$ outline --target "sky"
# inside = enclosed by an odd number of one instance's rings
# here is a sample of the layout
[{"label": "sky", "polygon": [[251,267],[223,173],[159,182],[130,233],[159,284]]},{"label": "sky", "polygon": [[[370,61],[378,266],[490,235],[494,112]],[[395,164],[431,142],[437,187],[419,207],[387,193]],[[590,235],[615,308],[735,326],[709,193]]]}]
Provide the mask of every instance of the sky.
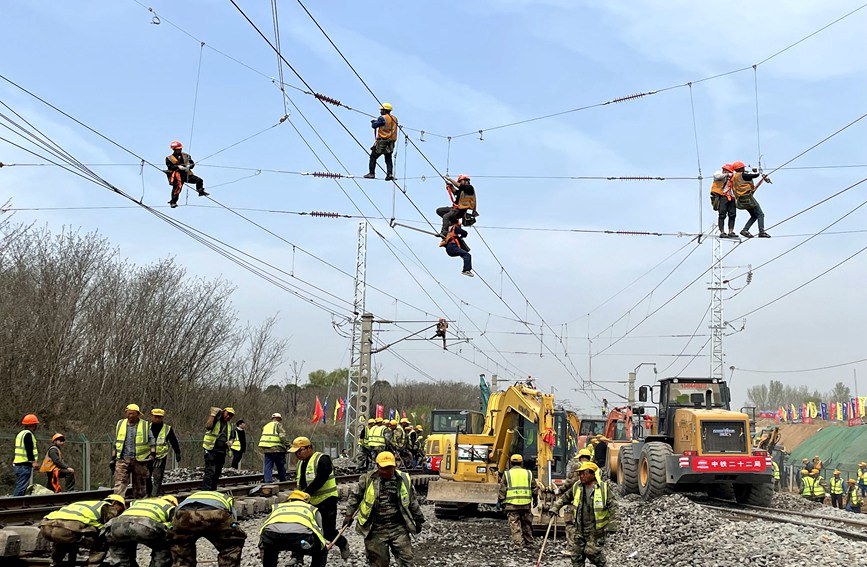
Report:
[{"label": "sky", "polygon": [[[809,35],[862,6],[859,2],[635,2],[497,0],[392,3],[312,2],[303,3],[353,67],[350,68],[297,1],[277,1],[285,98],[279,89],[277,55],[229,0],[32,2],[12,0],[5,5],[1,74],[119,145],[91,132],[10,83],[0,80],[0,99],[91,169],[133,198],[271,265],[266,269],[303,293],[315,295],[318,307],[239,267],[111,191],[53,166],[14,165],[0,168],[0,204],[8,201],[15,222],[96,231],[108,238],[122,256],[142,265],[173,256],[193,277],[224,278],[236,286],[232,301],[242,321],[259,322],[277,313],[277,334],[290,340],[286,363],[274,377],[278,383],[293,361],[305,361],[305,370],[347,366],[358,222],[367,219],[367,310],[377,317],[376,344],[392,343],[435,322],[440,315],[452,321],[450,330],[464,340],[444,352],[437,341],[405,340],[374,356],[381,379],[477,381],[480,373],[509,381],[532,375],[545,391],[583,411],[597,411],[600,397],[615,404],[626,395],[624,380],[641,363],[655,363],[659,376],[709,376],[709,283],[713,239],[696,240],[694,234],[711,230],[717,215],[709,206],[710,175],[723,164],[739,160],[768,170],[787,163],[757,194],[773,239],[723,243],[726,377],[731,379],[735,406],[746,399],[746,388],[774,379],[827,392],[839,380],[867,392],[866,307],[860,283],[866,278],[867,182],[821,202],[867,176],[866,118],[802,153],[867,113],[866,7],[811,36]],[[440,225],[434,209],[449,204],[440,175],[466,173],[473,179],[481,215],[469,238],[477,278],[460,275],[460,261],[446,256],[436,238],[404,227],[390,227],[388,218],[422,230]],[[298,173],[328,171],[359,177],[366,172],[371,117],[389,101],[409,137],[397,140],[396,173],[400,187],[380,180],[344,179],[339,182]],[[212,199],[181,196],[181,207],[166,208],[170,190],[158,167],[179,139],[197,163]],[[271,4],[235,0],[272,43],[275,40]],[[0,140],[0,160],[7,165],[45,162]],[[340,100],[345,106],[324,105],[304,90]],[[315,210],[354,218],[320,218],[295,213]],[[651,383],[651,364],[639,367],[638,383]],[[34,147],[3,128],[1,136],[34,150]],[[608,180],[608,177],[664,177],[662,180]],[[599,231],[630,231],[652,235],[611,234]],[[738,231],[749,215],[738,211]]]}]

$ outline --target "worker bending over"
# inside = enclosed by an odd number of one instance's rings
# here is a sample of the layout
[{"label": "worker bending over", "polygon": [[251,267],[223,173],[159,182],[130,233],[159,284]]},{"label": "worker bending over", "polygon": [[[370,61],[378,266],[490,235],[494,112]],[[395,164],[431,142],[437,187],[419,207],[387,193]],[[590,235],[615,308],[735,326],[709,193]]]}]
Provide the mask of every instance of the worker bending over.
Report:
[{"label": "worker bending over", "polygon": [[473,277],[472,266],[472,258],[470,253],[470,249],[463,239],[469,234],[463,229],[457,220],[451,227],[444,239],[439,246],[444,246],[448,256],[453,257],[461,257],[463,260],[463,266],[462,275]]},{"label": "worker bending over", "polygon": [[386,174],[385,180],[388,181],[394,180],[393,171],[393,161],[392,157],[398,130],[398,121],[391,113],[393,108],[390,103],[384,103],[380,108],[380,117],[371,121],[371,126],[376,130],[375,137],[375,142],[371,149],[369,165],[369,173],[363,176],[367,179],[371,179],[375,178],[375,171],[378,158],[381,154],[385,156]]},{"label": "worker bending over", "polygon": [[197,563],[197,548],[196,543],[200,538],[204,538],[214,545],[218,553],[217,561],[218,567],[239,567],[246,534],[238,525],[233,496],[214,491],[198,491],[191,494],[176,509],[168,537],[174,567],[195,567]]},{"label": "worker bending over", "polygon": [[86,566],[91,567],[101,566],[105,560],[108,547],[104,534],[104,525],[125,510],[125,499],[121,496],[114,493],[101,500],[87,500],[70,504],[46,515],[39,525],[40,536],[51,543],[51,561],[53,566],[75,566],[79,547],[84,547],[90,551]]},{"label": "worker bending over", "polygon": [[311,567],[325,567],[327,558],[327,542],[324,535],[321,514],[316,508],[308,503],[311,495],[299,490],[294,490],[288,497],[286,502],[273,506],[271,512],[262,525],[260,532],[259,546],[263,567],[278,567],[279,551],[291,551],[293,556],[300,557],[307,554],[312,557]]},{"label": "worker bending over", "polygon": [[138,545],[141,544],[151,549],[151,558],[149,567],[172,567],[172,558],[167,536],[178,501],[174,496],[169,495],[158,498],[148,498],[135,501],[129,508],[106,524],[106,535],[114,567],[133,567],[138,565],[136,559]]},{"label": "worker bending over", "polygon": [[470,178],[465,174],[460,174],[456,182],[446,176],[446,187],[453,205],[449,207],[439,207],[435,213],[443,219],[441,232],[441,236],[445,238],[451,225],[460,220],[468,227],[475,223],[475,218],[479,216],[476,207],[476,197],[474,188],[470,183]]},{"label": "worker bending over", "polygon": [[523,457],[519,454],[513,454],[510,458],[510,467],[503,475],[499,485],[498,502],[502,504],[507,513],[510,532],[514,545],[518,548],[531,548],[535,543],[532,531],[532,507],[538,505],[538,488],[531,471],[523,468]]},{"label": "worker bending over", "polygon": [[204,183],[202,179],[192,173],[195,163],[192,159],[189,154],[183,152],[183,145],[178,141],[173,141],[170,145],[173,153],[166,157],[165,161],[167,168],[166,174],[168,178],[169,183],[172,187],[171,199],[168,204],[173,208],[177,207],[178,198],[183,188],[184,183],[191,183],[195,184],[198,195],[203,197],[210,195],[204,189]]},{"label": "worker bending over", "polygon": [[[718,212],[718,226],[720,233],[720,238],[737,238],[734,231],[735,227],[737,206],[733,195],[731,182],[734,171],[731,164],[724,164],[722,168],[713,174],[713,182],[711,188],[711,202],[714,210]],[[726,232],[726,218],[728,218],[728,232]]]},{"label": "worker bending over", "polygon": [[741,236],[752,239],[753,235],[749,232],[749,228],[758,220],[759,233],[759,238],[771,238],[764,228],[764,214],[759,204],[754,197],[756,186],[752,180],[762,175],[756,168],[752,168],[752,172],[749,173],[745,171],[745,163],[738,161],[731,164],[734,170],[734,174],[731,180],[732,189],[736,198],[736,208],[745,210],[750,214],[750,218],[740,232]]}]

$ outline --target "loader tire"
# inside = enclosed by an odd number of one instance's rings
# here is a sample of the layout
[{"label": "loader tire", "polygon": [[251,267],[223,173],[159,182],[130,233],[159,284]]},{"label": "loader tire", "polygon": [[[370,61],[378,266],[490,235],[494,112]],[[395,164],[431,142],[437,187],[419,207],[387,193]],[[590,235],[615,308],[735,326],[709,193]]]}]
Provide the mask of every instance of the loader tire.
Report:
[{"label": "loader tire", "polygon": [[758,484],[733,484],[735,500],[740,504],[745,504],[754,506],[767,507],[771,505],[774,494],[774,487],[773,483],[762,483]]},{"label": "loader tire", "polygon": [[618,461],[619,474],[622,494],[638,494],[639,490],[638,481],[638,462],[633,453],[633,445],[628,445],[621,448],[619,452]]},{"label": "loader tire", "polygon": [[666,458],[674,453],[671,446],[663,442],[647,442],[644,447],[640,456],[638,466],[638,484],[639,492],[643,500],[648,501],[672,492],[666,482]]}]

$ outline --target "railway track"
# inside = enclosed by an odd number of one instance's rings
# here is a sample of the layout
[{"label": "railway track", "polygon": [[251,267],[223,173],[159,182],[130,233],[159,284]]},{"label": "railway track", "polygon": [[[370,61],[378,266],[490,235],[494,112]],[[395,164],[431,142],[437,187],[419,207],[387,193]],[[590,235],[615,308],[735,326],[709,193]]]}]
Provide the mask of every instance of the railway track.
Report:
[{"label": "railway track", "polygon": [[[69,492],[65,493],[0,498],[0,527],[8,525],[31,525],[38,522],[48,513],[73,502],[84,500],[100,500],[113,493],[112,489],[100,489],[98,490]],[[254,489],[263,484],[262,474],[225,477],[218,480],[218,490],[230,493],[234,496],[246,496]],[[162,484],[162,493],[175,495],[181,498],[200,488],[201,480],[168,483]],[[359,473],[334,476],[339,485],[357,481]],[[296,482],[292,480],[272,483],[278,485],[282,491],[296,488]],[[416,475],[424,474],[423,469],[413,469],[405,472]],[[131,491],[127,490],[126,498],[131,499]]]},{"label": "railway track", "polygon": [[726,500],[716,500],[720,505],[716,505],[700,502],[695,502],[706,508],[726,515],[751,519],[760,519],[773,522],[785,523],[829,531],[852,540],[867,541],[867,521],[854,518],[843,518],[808,512],[802,512],[783,509],[748,505],[735,504]]}]

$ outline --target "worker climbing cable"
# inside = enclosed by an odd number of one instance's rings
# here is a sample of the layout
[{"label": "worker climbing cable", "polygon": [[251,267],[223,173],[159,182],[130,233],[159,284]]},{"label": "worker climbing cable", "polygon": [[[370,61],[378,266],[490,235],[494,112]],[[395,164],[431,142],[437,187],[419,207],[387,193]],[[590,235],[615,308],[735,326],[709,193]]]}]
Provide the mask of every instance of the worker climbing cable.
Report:
[{"label": "worker climbing cable", "polygon": [[445,318],[439,318],[436,327],[435,335],[431,337],[431,340],[438,338],[442,338],[443,348],[445,350],[447,350],[446,339],[446,334],[448,327],[448,323]]},{"label": "worker climbing cable", "polygon": [[380,109],[380,117],[371,121],[371,126],[376,130],[375,135],[375,141],[371,149],[369,165],[369,173],[363,176],[367,179],[374,179],[377,160],[380,155],[385,155],[386,175],[385,180],[388,181],[394,180],[393,171],[393,153],[398,131],[398,121],[391,113],[393,106],[389,103],[383,103]]},{"label": "worker climbing cable", "polygon": [[752,172],[745,172],[746,165],[742,162],[737,161],[732,163],[732,168],[734,172],[731,183],[736,200],[737,209],[744,209],[750,214],[750,218],[740,232],[743,237],[750,238],[754,237],[748,230],[758,220],[759,238],[771,238],[764,228],[764,213],[754,196],[757,186],[753,181],[755,178],[762,177],[767,180],[757,168],[751,168]]},{"label": "worker climbing cable", "polygon": [[173,141],[170,145],[173,153],[166,157],[166,163],[167,169],[165,172],[168,178],[169,183],[172,187],[171,199],[168,204],[173,208],[177,207],[177,201],[185,183],[191,183],[195,184],[198,195],[202,197],[210,195],[204,189],[204,181],[199,177],[192,173],[195,163],[192,159],[189,154],[183,152],[183,146],[181,142],[177,141]]},{"label": "worker climbing cable", "polygon": [[444,246],[448,255],[452,257],[461,257],[463,260],[463,266],[462,275],[473,277],[471,255],[469,252],[470,248],[466,245],[464,238],[469,235],[461,226],[459,221],[455,221],[451,226],[440,246]]},{"label": "worker climbing cable", "polygon": [[436,214],[443,219],[441,235],[445,239],[451,225],[459,220],[463,222],[465,226],[473,226],[478,215],[476,208],[477,204],[475,191],[470,182],[470,177],[465,174],[460,174],[456,182],[445,175],[446,189],[453,205],[436,209]]},{"label": "worker climbing cable", "polygon": [[[722,168],[713,174],[713,182],[711,188],[711,202],[714,210],[719,212],[718,222],[718,226],[720,233],[719,238],[737,238],[734,230],[735,228],[737,206],[732,190],[732,186],[731,182],[734,171],[731,164],[724,164]],[[726,231],[726,218],[728,218],[728,231]]]}]

